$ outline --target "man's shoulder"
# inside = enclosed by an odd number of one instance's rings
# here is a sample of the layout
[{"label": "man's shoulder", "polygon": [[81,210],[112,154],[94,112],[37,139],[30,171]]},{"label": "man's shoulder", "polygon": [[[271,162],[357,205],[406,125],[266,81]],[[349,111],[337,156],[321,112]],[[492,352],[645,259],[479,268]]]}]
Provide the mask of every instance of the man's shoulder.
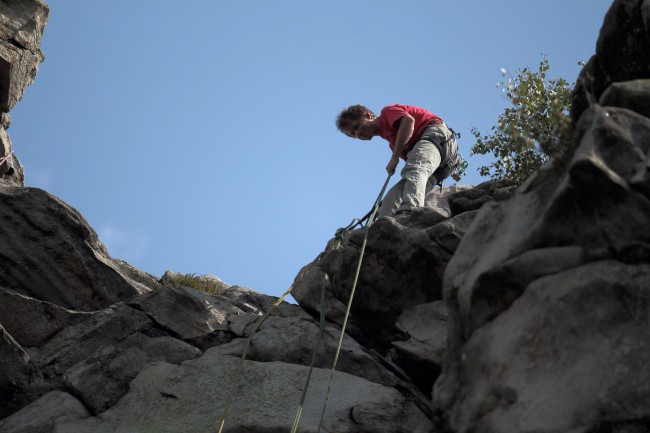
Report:
[{"label": "man's shoulder", "polygon": [[400,112],[407,112],[409,106],[404,104],[395,103],[395,104],[386,105],[386,106],[382,108],[381,112],[391,112],[395,111]]}]

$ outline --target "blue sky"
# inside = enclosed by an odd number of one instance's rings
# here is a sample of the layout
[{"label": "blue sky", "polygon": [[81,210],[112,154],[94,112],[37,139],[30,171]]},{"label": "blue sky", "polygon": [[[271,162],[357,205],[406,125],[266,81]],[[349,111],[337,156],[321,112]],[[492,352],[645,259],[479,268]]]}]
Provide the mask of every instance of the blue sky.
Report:
[{"label": "blue sky", "polygon": [[[36,80],[13,111],[10,131],[15,153],[26,169],[26,185],[46,189],[81,211],[112,254],[158,277],[168,268],[178,272],[215,275],[228,282],[277,296],[287,289],[301,268],[321,252],[336,230],[368,212],[386,177],[385,168],[391,153],[380,137],[366,143],[345,137],[334,127],[334,118],[345,106],[361,103],[377,111],[391,103],[418,104],[438,114],[463,136],[458,145],[466,158],[473,143],[471,127],[487,132],[508,103],[497,87],[503,69],[536,68],[545,52],[551,66],[550,74],[574,81],[580,69],[576,62],[590,59],[610,0],[487,1],[379,0],[341,1],[277,0],[273,1],[169,0],[54,0],[42,44],[45,57]],[[464,184],[482,182],[475,169],[491,160],[472,156]]]}]

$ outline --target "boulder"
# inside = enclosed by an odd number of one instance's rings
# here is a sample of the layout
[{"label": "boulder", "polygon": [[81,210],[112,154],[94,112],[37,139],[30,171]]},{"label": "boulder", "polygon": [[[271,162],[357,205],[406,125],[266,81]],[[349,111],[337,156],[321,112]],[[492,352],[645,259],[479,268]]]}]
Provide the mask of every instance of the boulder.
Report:
[{"label": "boulder", "polygon": [[1,19],[0,33],[0,159],[9,156],[0,166],[0,184],[19,186],[24,185],[24,172],[22,166],[13,152],[12,144],[6,131],[10,123],[10,117],[8,113],[22,97],[25,90],[33,81],[37,73],[40,62],[44,59],[40,44],[44,29],[49,16],[49,7],[43,0],[5,0],[0,3],[0,15]]},{"label": "boulder", "polygon": [[439,188],[437,186],[426,195],[425,200],[424,207],[431,209],[448,218],[453,215],[450,205],[449,197],[459,192],[473,189],[474,187],[470,185],[459,185],[455,184],[451,186]]},{"label": "boulder", "polygon": [[132,336],[141,334],[154,337],[166,335],[164,331],[157,329],[145,313],[121,304],[96,312],[83,321],[75,325],[67,327],[48,341],[40,348],[33,351],[34,361],[45,368],[49,375],[53,377],[62,375],[75,365],[89,358],[102,349]]},{"label": "boulder", "polygon": [[123,275],[147,288],[151,290],[156,290],[162,288],[163,286],[156,277],[135,267],[129,263],[118,258],[113,258],[113,263]]},{"label": "boulder", "polygon": [[501,180],[502,181],[487,181],[473,188],[462,190],[449,195],[448,199],[450,212],[450,216],[455,216],[465,212],[477,210],[481,208],[485,203],[493,201],[502,201],[511,198],[515,189],[515,185],[510,182]]},{"label": "boulder", "polygon": [[[432,209],[418,207],[408,216],[380,218],[371,226],[351,313],[349,332],[362,344],[373,348],[384,354],[390,349],[392,341],[401,340],[401,332],[395,325],[397,318],[405,311],[418,305],[442,299],[442,275],[447,264],[464,233],[470,225],[475,213],[468,212],[449,219]],[[366,228],[346,232],[341,241],[340,248],[334,248],[336,241],[331,241],[325,253],[311,264],[303,279],[296,284],[293,295],[299,304],[315,315],[320,311],[320,299],[324,276],[328,275],[329,281],[325,281],[326,297],[326,311],[328,319],[341,324],[354,281]]]},{"label": "boulder", "polygon": [[618,83],[614,83],[608,87],[599,100],[599,104],[603,106],[612,106],[630,109],[646,117],[650,117],[650,79],[639,79]]},{"label": "boulder", "polygon": [[99,349],[89,357],[70,368],[63,375],[65,388],[73,392],[93,414],[99,414],[111,407],[125,394],[129,391],[130,382],[137,376],[144,367],[154,362],[161,361],[178,364],[186,360],[193,359],[201,355],[201,350],[172,337],[156,337],[152,338],[142,333],[135,333],[121,340],[109,343]]},{"label": "boulder", "polygon": [[0,288],[0,323],[22,347],[39,347],[57,333],[67,327],[86,319],[90,313],[71,311],[48,302],[38,300],[24,295]]},{"label": "boulder", "polygon": [[397,320],[396,325],[407,337],[407,339],[391,342],[394,347],[389,355],[397,364],[406,366],[412,377],[417,380],[415,384],[428,396],[434,381],[439,376],[447,345],[448,314],[446,304],[442,301],[436,301],[431,303],[421,304],[404,312]]},{"label": "boulder", "polygon": [[43,0],[6,0],[0,3],[0,14],[3,18],[0,32],[0,112],[8,112],[20,100],[26,87],[32,83],[38,70],[38,65],[44,58],[43,54],[40,49],[40,44],[44,29],[49,16],[49,7]]},{"label": "boulder", "polygon": [[577,80],[573,95],[571,114],[574,125],[578,121],[585,110],[599,100],[605,91],[611,84],[633,80],[650,78],[650,0],[615,0],[612,4],[604,19],[596,45],[596,52],[581,71]]},{"label": "boulder", "polygon": [[227,342],[232,339],[228,323],[227,316],[233,314],[238,314],[242,311],[228,303],[206,295],[194,289],[186,287],[178,288],[165,288],[133,298],[127,304],[144,312],[160,328],[164,329],[166,333],[196,346],[204,350],[215,345]]},{"label": "boulder", "polygon": [[66,392],[60,391],[52,391],[43,396],[27,407],[20,411],[4,419],[0,420],[0,430],[4,433],[50,433],[57,430],[55,426],[57,420],[62,422],[80,418],[86,418],[90,415],[83,405],[73,396]]},{"label": "boulder", "polygon": [[[203,356],[178,366],[162,362],[147,366],[132,383],[130,392],[113,407],[99,417],[57,422],[57,433],[93,432],[130,433],[154,431],[160,433],[186,431],[197,433],[217,431],[233,374],[240,362],[237,358],[220,354],[217,347],[208,350]],[[383,432],[398,433],[428,432],[429,421],[414,404],[393,389],[338,371],[334,376],[327,407],[323,430],[345,433]],[[235,394],[229,414],[225,421],[225,432],[239,432],[258,433],[274,431],[290,431],[307,375],[307,367],[277,362],[261,362],[246,361],[243,372],[243,378]],[[302,414],[300,431],[316,433],[330,373],[326,370],[314,369]]]},{"label": "boulder", "polygon": [[95,232],[80,213],[55,196],[37,188],[8,187],[0,185],[0,237],[2,244],[0,251],[0,286],[42,301],[46,301],[71,310],[93,311],[151,290],[125,275],[111,258]]},{"label": "boulder", "polygon": [[421,304],[404,312],[397,320],[397,327],[410,338],[405,341],[394,341],[393,345],[404,354],[412,357],[413,361],[428,364],[427,367],[441,366],[444,355],[447,348],[447,328],[448,316],[447,307],[443,301],[436,301],[425,304]]},{"label": "boulder", "polygon": [[646,378],[629,374],[650,361],[647,345],[628,345],[628,336],[647,331],[647,314],[642,318],[640,312],[647,308],[647,263],[650,259],[650,233],[646,227],[650,216],[650,197],[643,186],[648,184],[648,156],[650,152],[650,119],[624,108],[594,106],[583,113],[576,132],[578,148],[561,176],[523,185],[511,200],[483,205],[445,272],[444,295],[450,311],[448,357],[434,391],[435,406],[454,432],[489,432],[493,431],[544,432],[590,431],[603,422],[629,423],[648,418],[647,404],[633,403],[649,400]]},{"label": "boulder", "polygon": [[[253,336],[246,359],[263,362],[282,362],[309,366],[316,347],[320,332],[320,326],[310,317],[299,317],[285,318],[274,316],[267,318],[260,330]],[[343,340],[340,356],[337,365],[337,370],[361,377],[367,380],[389,386],[395,386],[401,382],[396,375],[387,369],[385,365],[351,337],[346,335]],[[315,362],[315,366],[324,369],[331,368],[340,336],[340,329],[326,323]],[[238,339],[219,347],[222,354],[240,357],[243,351],[245,339]],[[254,326],[250,324],[249,330]],[[282,347],[281,352],[277,347]]]},{"label": "boulder", "polygon": [[[592,432],[603,423],[623,425],[650,418],[650,374],[647,368],[650,363],[650,344],[646,338],[650,323],[650,300],[648,284],[650,280],[650,264],[631,265],[611,260],[590,263],[537,279],[529,284],[524,292],[508,309],[473,333],[463,347],[462,377],[449,418],[455,432],[491,432],[495,431],[538,432]],[[643,430],[617,430],[613,428],[605,431],[647,431]]]},{"label": "boulder", "polygon": [[29,399],[33,400],[45,391],[60,388],[73,392],[93,414],[101,413],[114,404],[128,391],[130,381],[147,365],[156,361],[164,361],[176,363],[199,356],[202,351],[178,339],[169,337],[164,329],[159,329],[143,312],[122,304],[90,314],[86,314],[85,320],[67,326],[39,348],[30,350],[31,362],[37,372],[45,378],[40,386],[31,385],[37,375],[24,373],[29,382],[20,389],[31,392]]},{"label": "boulder", "polygon": [[0,370],[0,395],[0,419],[9,415],[14,412],[28,402],[31,397],[24,391],[29,387],[34,368],[32,364],[29,356],[25,351],[0,324],[0,364],[2,367]]}]

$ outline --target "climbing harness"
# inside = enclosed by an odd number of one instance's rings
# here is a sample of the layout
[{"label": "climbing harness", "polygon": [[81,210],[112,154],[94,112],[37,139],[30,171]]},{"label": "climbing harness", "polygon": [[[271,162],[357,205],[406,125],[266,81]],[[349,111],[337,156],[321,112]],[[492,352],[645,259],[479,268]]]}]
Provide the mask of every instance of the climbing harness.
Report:
[{"label": "climbing harness", "polygon": [[[468,162],[463,157],[458,150],[458,145],[456,147],[455,157],[453,161],[448,161],[436,171],[442,173],[442,177],[437,184],[440,188],[441,192],[443,187],[443,181],[450,176],[455,182],[459,182],[464,174],[468,166]],[[441,152],[441,157],[443,154],[443,149],[445,153],[445,158],[447,158],[445,144],[449,142],[453,138],[460,139],[462,134],[455,132],[452,128],[448,128],[452,135],[448,138],[439,144],[433,142]]]},{"label": "climbing harness", "polygon": [[468,166],[468,163],[459,152],[458,154],[458,158],[457,163],[452,172],[450,176],[457,182],[459,182],[464,174]]},{"label": "climbing harness", "polygon": [[[373,223],[384,193],[391,177],[392,172],[387,178],[376,200],[370,213],[361,220],[355,218],[347,227],[338,229],[335,235],[336,240],[335,249],[339,248],[343,240],[343,234],[367,218],[366,230],[352,287],[333,363],[317,432],[320,432],[325,413],[334,373],[340,354],[347,324],[361,268],[367,242],[369,229]],[[254,328],[249,335],[244,346],[238,367],[234,375],[230,390],[225,403],[224,409],[217,432],[222,433],[229,410],[240,379],[247,353],[254,335],[273,311],[280,305],[293,289],[322,257],[326,253],[322,252],[316,259],[301,272],[293,283],[287,290],[271,307],[266,313],[259,318]],[[320,330],[315,349],[313,352],[309,370],[292,427],[291,433],[296,433],[300,420],[304,403],[311,378],[318,350],[324,333],[325,323],[325,285],[329,278],[326,273],[323,281],[321,292]]]}]

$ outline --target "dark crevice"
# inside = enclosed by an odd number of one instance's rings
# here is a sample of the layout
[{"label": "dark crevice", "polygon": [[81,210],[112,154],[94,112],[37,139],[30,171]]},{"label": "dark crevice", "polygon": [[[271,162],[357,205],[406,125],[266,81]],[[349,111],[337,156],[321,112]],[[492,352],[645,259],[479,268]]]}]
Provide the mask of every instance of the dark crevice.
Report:
[{"label": "dark crevice", "polygon": [[160,323],[150,314],[141,307],[143,306],[133,303],[126,303],[127,306],[136,310],[143,312],[151,322],[154,327],[155,328],[161,331],[167,335],[179,340],[184,341],[184,339],[177,333],[171,329],[164,325]]},{"label": "dark crevice", "polygon": [[75,388],[69,384],[64,382],[62,385],[62,391],[66,392],[76,398],[84,407],[89,413],[93,417],[98,415],[89,403],[86,402],[82,394]]}]

